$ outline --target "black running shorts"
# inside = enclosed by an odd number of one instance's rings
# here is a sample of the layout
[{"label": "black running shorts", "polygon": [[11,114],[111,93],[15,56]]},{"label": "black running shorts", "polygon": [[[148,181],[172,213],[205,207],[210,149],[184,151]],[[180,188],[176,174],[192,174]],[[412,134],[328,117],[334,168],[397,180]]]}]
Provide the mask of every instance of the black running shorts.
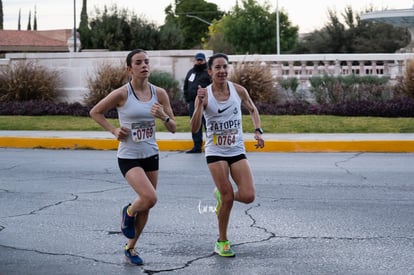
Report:
[{"label": "black running shorts", "polygon": [[129,170],[135,167],[140,167],[146,172],[157,171],[159,168],[159,154],[143,159],[128,159],[118,158],[118,164],[121,171],[124,177]]},{"label": "black running shorts", "polygon": [[230,157],[216,156],[206,156],[207,164],[213,163],[219,161],[227,161],[227,162],[229,166],[238,161],[243,159],[247,159],[246,155],[245,154],[241,154],[239,155]]}]

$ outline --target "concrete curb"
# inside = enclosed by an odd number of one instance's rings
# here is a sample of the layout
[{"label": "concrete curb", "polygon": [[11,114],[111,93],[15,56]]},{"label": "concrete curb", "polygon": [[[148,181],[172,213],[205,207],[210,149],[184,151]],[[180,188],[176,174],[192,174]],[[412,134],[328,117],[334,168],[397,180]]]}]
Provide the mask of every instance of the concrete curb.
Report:
[{"label": "concrete curb", "polygon": [[[379,140],[378,139],[366,140],[281,140],[271,139],[266,141],[264,149],[255,149],[255,141],[246,139],[245,144],[247,152],[379,152],[402,153],[414,153],[414,140],[399,140],[395,139]],[[13,148],[36,148],[59,149],[82,149],[105,150],[116,150],[119,142],[111,138],[93,138],[63,137],[11,136],[0,136],[0,147]],[[161,151],[182,151],[189,150],[193,145],[192,140],[176,139],[158,139],[158,144]]]}]

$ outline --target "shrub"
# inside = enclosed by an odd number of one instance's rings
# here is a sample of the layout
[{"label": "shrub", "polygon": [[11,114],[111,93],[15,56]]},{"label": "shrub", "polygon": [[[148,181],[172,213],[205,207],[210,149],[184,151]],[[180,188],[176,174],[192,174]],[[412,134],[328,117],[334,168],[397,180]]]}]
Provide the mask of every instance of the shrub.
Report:
[{"label": "shrub", "polygon": [[414,60],[408,60],[405,68],[405,72],[403,81],[404,93],[405,94],[409,97],[414,98]]},{"label": "shrub", "polygon": [[[282,104],[264,103],[257,103],[255,104],[259,111],[261,115],[297,115],[314,114],[314,112],[311,105],[308,103],[304,101],[299,101],[295,102],[287,102]],[[243,108],[243,114],[248,114],[248,111]]]},{"label": "shrub", "polygon": [[306,90],[302,88],[299,88],[300,82],[300,80],[296,77],[291,77],[284,79],[286,78],[279,77],[278,79],[277,77],[277,82],[284,92],[285,96],[284,94],[285,101],[290,102],[300,102],[305,101],[305,102],[310,99]]},{"label": "shrub", "polygon": [[313,77],[309,79],[311,86],[311,93],[314,94],[316,102],[320,104],[325,104],[329,103],[334,104],[339,103],[369,100],[387,100],[393,98],[392,88],[387,84],[389,79],[385,77],[348,75],[346,76],[330,76],[326,75],[322,77]]},{"label": "shrub", "polygon": [[[287,102],[283,104],[261,103],[257,103],[256,105],[262,115],[327,115],[350,116],[369,116],[392,117],[414,117],[414,98],[400,98],[384,101],[363,101],[333,104],[316,105],[305,102]],[[0,102],[0,115],[64,115],[85,116],[89,116],[89,107],[83,105],[79,103],[58,103],[47,101],[40,101],[39,100],[19,102],[17,101],[5,102]],[[181,100],[172,100],[171,103],[175,116],[188,116],[188,111],[186,103]],[[104,115],[109,118],[117,118],[117,111],[114,109]],[[248,114],[247,110],[243,109],[243,114]]]},{"label": "shrub", "polygon": [[169,96],[170,100],[177,99],[181,99],[182,95],[182,94],[179,83],[171,74],[167,72],[157,71],[156,70],[151,72],[151,74],[149,78],[149,82],[157,86],[164,88],[167,92]]},{"label": "shrub", "polygon": [[84,99],[84,103],[88,106],[93,106],[115,89],[116,89],[127,83],[128,79],[128,74],[125,66],[120,62],[119,65],[116,65],[104,62],[97,66],[94,76],[89,76],[87,80],[88,86],[90,92],[86,95]]},{"label": "shrub", "polygon": [[366,116],[389,117],[414,117],[414,99],[401,97],[399,98],[383,101],[370,101],[366,100],[353,102],[340,103],[336,104],[325,104],[320,106],[319,114],[327,115],[350,116]]},{"label": "shrub", "polygon": [[269,64],[262,64],[259,62],[249,62],[245,63],[234,63],[229,80],[239,84],[245,87],[249,93],[252,99],[255,103],[264,102],[271,103],[275,103],[279,101],[278,95],[274,83],[274,81],[270,66]]},{"label": "shrub", "polygon": [[61,84],[61,80],[58,72],[32,62],[22,61],[8,67],[4,70],[0,71],[0,102],[15,101],[41,100],[44,101],[55,101],[58,95],[57,89]]},{"label": "shrub", "polygon": [[295,93],[299,85],[299,82],[297,78],[295,77],[289,77],[291,78],[283,79],[278,80],[281,86],[286,90],[290,90]]},{"label": "shrub", "polygon": [[172,100],[171,101],[171,107],[173,111],[175,116],[189,116],[189,112],[187,103],[186,103],[182,100],[178,100],[174,99]]},{"label": "shrub", "polygon": [[[120,87],[128,82],[128,72],[123,64],[115,65],[106,63],[102,63],[96,68],[94,76],[90,76],[87,81],[90,92],[84,97],[84,103],[88,106],[93,106],[97,103],[112,91]],[[149,82],[166,90],[171,100],[180,98],[180,92],[179,83],[172,76],[172,75],[166,72],[157,71],[153,71],[149,78]]]},{"label": "shrub", "polygon": [[45,115],[65,115],[84,116],[88,116],[89,110],[87,107],[79,103],[57,103],[48,101],[34,100],[19,102],[21,101],[0,102],[0,115],[26,115],[30,116]]}]

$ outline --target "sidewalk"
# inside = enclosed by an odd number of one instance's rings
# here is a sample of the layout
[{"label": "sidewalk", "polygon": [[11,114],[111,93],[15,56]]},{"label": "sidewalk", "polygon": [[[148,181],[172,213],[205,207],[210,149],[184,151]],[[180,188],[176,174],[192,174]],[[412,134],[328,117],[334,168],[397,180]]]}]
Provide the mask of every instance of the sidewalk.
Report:
[{"label": "sidewalk", "polygon": [[[388,152],[392,153],[397,152],[414,152],[414,133],[402,134],[290,134],[270,134],[264,133],[265,148],[256,151],[254,146],[255,142],[253,138],[253,134],[245,134],[244,137],[247,151],[276,152]],[[62,149],[81,149],[114,150],[118,147],[118,143],[109,132],[101,131],[0,131],[0,147],[19,148],[39,148]],[[191,149],[193,144],[190,133],[177,133],[157,132],[157,140],[161,151],[183,151]]]}]

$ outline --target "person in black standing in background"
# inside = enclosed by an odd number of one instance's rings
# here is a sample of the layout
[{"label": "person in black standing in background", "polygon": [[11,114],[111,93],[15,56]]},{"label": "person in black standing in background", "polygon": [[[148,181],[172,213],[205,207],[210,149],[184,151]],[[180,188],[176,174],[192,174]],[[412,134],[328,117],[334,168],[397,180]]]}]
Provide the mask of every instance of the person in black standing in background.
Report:
[{"label": "person in black standing in background", "polygon": [[[195,59],[193,68],[189,70],[185,78],[184,83],[184,95],[185,99],[188,104],[189,108],[189,112],[190,118],[193,116],[195,99],[197,95],[197,91],[200,85],[203,89],[211,83],[211,79],[208,73],[207,69],[206,58],[203,53],[197,53],[194,58]],[[192,149],[185,153],[202,153],[202,147],[203,137],[202,128],[205,123],[203,117],[203,121],[202,125],[197,133],[192,133],[192,137],[194,145]]]}]

